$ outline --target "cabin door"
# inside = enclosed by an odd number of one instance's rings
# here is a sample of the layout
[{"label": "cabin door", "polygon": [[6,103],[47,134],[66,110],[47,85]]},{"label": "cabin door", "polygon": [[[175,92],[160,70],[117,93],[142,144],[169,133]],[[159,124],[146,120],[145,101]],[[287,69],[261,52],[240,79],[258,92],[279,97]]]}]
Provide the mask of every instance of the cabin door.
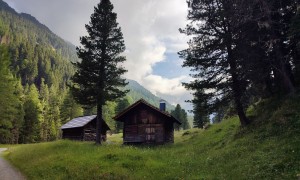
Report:
[{"label": "cabin door", "polygon": [[151,126],[153,127],[150,126],[147,126],[145,130],[146,132],[145,131],[146,137],[146,142],[155,142],[155,127]]}]

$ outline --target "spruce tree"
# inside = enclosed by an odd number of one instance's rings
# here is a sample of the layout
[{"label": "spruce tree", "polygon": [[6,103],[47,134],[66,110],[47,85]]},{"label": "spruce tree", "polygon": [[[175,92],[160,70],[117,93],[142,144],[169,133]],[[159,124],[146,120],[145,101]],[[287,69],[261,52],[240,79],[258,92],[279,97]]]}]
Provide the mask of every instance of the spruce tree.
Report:
[{"label": "spruce tree", "polygon": [[[119,100],[115,110],[116,115],[120,113],[128,107],[129,107],[130,104],[127,98],[122,98],[124,99]],[[122,131],[123,127],[123,122],[116,121],[116,128],[115,126],[116,132],[120,132],[121,129]]]},{"label": "spruce tree", "polygon": [[26,98],[24,105],[25,116],[24,117],[24,123],[22,129],[22,134],[21,141],[24,143],[38,142],[41,141],[42,132],[41,129],[41,125],[43,124],[44,120],[42,112],[42,104],[40,103],[38,90],[34,84],[31,85],[25,89],[28,92],[25,92]]},{"label": "spruce tree", "polygon": [[180,118],[180,119],[182,123],[182,125],[181,125],[183,130],[190,129],[191,128],[189,124],[187,116],[187,111],[186,113],[185,109],[181,109]]},{"label": "spruce tree", "polygon": [[[203,128],[206,123],[209,123],[209,111],[207,106],[207,102],[206,99],[201,98],[200,94],[201,94],[204,92],[200,93],[199,92],[197,93],[195,93],[194,99],[192,101],[193,105],[193,109],[192,112],[194,113],[194,117],[193,124],[194,128]],[[196,96],[197,94],[198,94],[198,96]]]},{"label": "spruce tree", "polygon": [[81,106],[74,100],[74,98],[70,92],[68,91],[64,98],[62,105],[60,109],[61,115],[61,123],[64,124],[70,120],[76,117],[82,116],[83,114],[83,110]]},{"label": "spruce tree", "polygon": [[18,143],[19,134],[19,130],[23,120],[23,104],[21,100],[22,96],[22,88],[20,85],[20,83],[12,74],[9,67],[10,63],[8,52],[8,48],[0,44],[0,143],[11,143],[13,144]]},{"label": "spruce tree", "polygon": [[177,104],[174,110],[171,111],[171,115],[177,119],[182,123],[181,125],[177,125],[176,123],[175,128],[175,129],[179,130],[181,128],[185,130],[185,129],[189,129],[190,127],[190,126],[187,119],[187,114],[185,110],[181,108],[182,107],[178,104]]},{"label": "spruce tree", "polygon": [[238,42],[243,41],[239,35],[243,16],[239,17],[239,9],[237,9],[241,3],[233,0],[228,1],[224,0],[214,0],[210,1],[202,0],[188,0],[189,9],[188,16],[189,23],[185,29],[181,29],[180,32],[192,37],[190,41],[188,42],[189,48],[178,53],[185,60],[183,66],[186,67],[191,67],[196,74],[191,75],[197,80],[184,84],[186,88],[196,91],[203,91],[211,106],[217,106],[216,100],[218,97],[222,97],[221,101],[225,103],[228,98],[233,100],[235,103],[235,107],[241,123],[244,126],[250,123],[249,119],[246,116],[244,108],[244,104],[242,99],[244,95],[243,92],[246,90],[248,83],[244,76],[244,69],[240,68],[241,67],[239,54],[237,50]]},{"label": "spruce tree", "polygon": [[60,112],[61,102],[62,101],[60,97],[59,96],[59,89],[53,85],[52,85],[49,90],[49,112],[48,116],[49,134],[49,140],[54,140],[58,138],[59,136],[59,129],[61,126]]},{"label": "spruce tree", "polygon": [[41,125],[41,137],[42,141],[48,141],[49,137],[49,110],[50,112],[49,103],[49,90],[47,84],[44,83],[44,79],[42,77],[41,82],[39,94],[39,98],[41,103],[42,109],[42,115],[44,119],[44,120]]},{"label": "spruce tree", "polygon": [[125,90],[123,91],[119,88],[126,85],[125,79],[121,77],[126,71],[120,64],[126,60],[126,57],[119,55],[125,50],[125,46],[121,29],[116,21],[117,17],[117,14],[113,12],[113,6],[109,0],[101,0],[99,4],[94,8],[94,12],[91,16],[91,21],[86,25],[86,29],[89,35],[79,38],[83,47],[77,47],[77,52],[78,56],[81,60],[81,62],[75,63],[77,71],[73,77],[73,85],[70,87],[75,98],[80,104],[88,106],[97,106],[97,119],[96,144],[101,144],[102,109],[107,101],[112,101],[123,96],[128,92]]}]

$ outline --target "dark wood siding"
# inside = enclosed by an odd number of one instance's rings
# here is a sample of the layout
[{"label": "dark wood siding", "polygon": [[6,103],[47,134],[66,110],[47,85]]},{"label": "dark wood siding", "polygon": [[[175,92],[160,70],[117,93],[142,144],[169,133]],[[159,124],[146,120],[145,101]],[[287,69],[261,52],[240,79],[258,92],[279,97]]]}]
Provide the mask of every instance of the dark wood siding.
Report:
[{"label": "dark wood siding", "polygon": [[123,130],[123,139],[124,143],[147,143],[162,144],[165,142],[173,142],[174,140],[173,135],[174,137],[173,130],[173,122],[168,120],[166,117],[148,107],[144,105],[141,105],[134,110],[126,114],[123,118],[124,125]]},{"label": "dark wood siding", "polygon": [[63,129],[63,131],[62,135],[63,139],[79,140],[82,140],[83,138],[83,128],[81,127],[79,128],[75,128]]},{"label": "dark wood siding", "polygon": [[[84,126],[83,127],[73,128],[63,129],[62,132],[62,138],[65,139],[75,140],[86,141],[95,141],[96,139],[96,119],[93,120]],[[106,140],[106,134],[107,128],[103,126],[102,127],[102,136],[101,134],[102,140]]]}]

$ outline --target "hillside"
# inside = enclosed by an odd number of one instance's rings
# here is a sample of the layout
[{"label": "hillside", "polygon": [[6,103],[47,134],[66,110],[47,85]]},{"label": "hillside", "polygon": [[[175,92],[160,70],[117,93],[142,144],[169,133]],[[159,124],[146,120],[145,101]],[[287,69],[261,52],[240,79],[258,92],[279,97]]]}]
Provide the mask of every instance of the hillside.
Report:
[{"label": "hillside", "polygon": [[23,85],[35,83],[39,87],[43,78],[48,86],[54,84],[61,87],[64,87],[66,83],[74,72],[74,69],[70,62],[73,61],[78,61],[74,45],[69,44],[49,30],[46,26],[42,24],[34,17],[29,14],[23,13],[18,13],[1,0],[0,5],[0,44],[8,46],[11,59],[11,65],[12,71],[20,77]]},{"label": "hillside", "polygon": [[[79,106],[75,102],[69,103],[73,100],[68,95],[67,83],[75,71],[71,61],[78,61],[74,45],[66,42],[49,30],[46,26],[42,24],[34,17],[28,14],[17,12],[6,3],[0,0],[0,50],[1,54],[0,83],[0,100],[2,103],[0,109],[0,143],[24,143],[56,140],[59,136],[59,128],[64,121],[76,115],[82,114]],[[70,108],[74,113],[68,114]]]},{"label": "hillside", "polygon": [[[79,60],[77,56],[75,46],[65,41],[60,37],[55,34],[47,27],[30,14],[22,13],[18,13],[5,2],[0,0],[0,51],[1,57],[0,66],[0,99],[1,103],[0,110],[0,143],[10,143],[14,144],[23,143],[51,141],[58,139],[60,134],[59,129],[61,125],[77,116],[95,114],[94,110],[84,110],[82,106],[76,103],[70,92],[67,85],[75,72],[75,69],[71,62],[75,62]],[[129,80],[128,88],[131,90],[128,96],[132,103],[141,98],[145,99],[154,105],[158,106],[159,98],[152,94],[136,82]],[[103,109],[105,119],[113,130],[116,123],[112,118],[115,114],[116,102],[109,102]]]},{"label": "hillside", "polygon": [[[132,102],[129,103],[131,103],[135,102],[142,98],[151,104],[157,107],[159,107],[159,102],[161,99],[161,98],[156,96],[137,82],[133,80],[127,79],[128,83],[129,83],[126,88],[128,88],[130,91],[127,96],[129,96],[129,100],[130,98]],[[166,107],[168,111],[173,110],[175,107],[169,103],[167,101],[167,107]]]},{"label": "hillside", "polygon": [[[62,79],[61,84],[62,86],[68,80],[73,73],[74,69],[70,62],[78,61],[76,53],[75,46],[65,41],[53,33],[49,28],[42,24],[34,17],[29,14],[23,13],[18,13],[4,2],[0,0],[0,43],[10,46],[10,50],[11,56],[15,57],[18,53],[19,56],[12,60],[17,62],[12,67],[16,72],[18,74],[28,76],[22,80],[22,84],[35,82],[38,87],[41,78],[45,79],[45,83],[49,85],[53,84],[52,80],[48,80],[51,75],[49,71],[54,71],[54,76],[58,79]],[[154,95],[148,90],[146,89],[137,82],[133,80],[128,80],[129,83],[127,87],[131,91],[128,95],[133,102],[143,98],[153,105],[159,105],[160,98]],[[29,64],[36,66],[38,73],[30,75],[31,72],[26,71],[20,67],[26,68],[27,64],[23,64],[25,59],[33,59]],[[41,51],[49,51],[49,49],[54,52],[49,52],[49,55],[40,54],[38,48],[41,48]],[[44,68],[51,60],[51,67]],[[60,78],[60,72],[64,72],[63,78]],[[167,105],[169,109],[173,109],[172,105],[168,104]],[[55,70],[59,68],[59,72]],[[21,52],[17,49],[23,50]],[[27,80],[29,79],[34,80],[34,81]],[[34,50],[34,52],[30,51]]]},{"label": "hillside", "polygon": [[247,111],[253,121],[251,125],[245,128],[241,128],[237,117],[233,117],[218,124],[213,125],[207,130],[200,130],[196,129],[175,133],[175,144],[153,147],[120,146],[121,135],[109,137],[109,142],[102,146],[95,146],[94,143],[65,141],[60,141],[49,143],[18,145],[10,148],[5,157],[20,169],[30,179],[146,179],[296,179],[300,172],[300,95],[286,99],[271,99],[262,101]]}]

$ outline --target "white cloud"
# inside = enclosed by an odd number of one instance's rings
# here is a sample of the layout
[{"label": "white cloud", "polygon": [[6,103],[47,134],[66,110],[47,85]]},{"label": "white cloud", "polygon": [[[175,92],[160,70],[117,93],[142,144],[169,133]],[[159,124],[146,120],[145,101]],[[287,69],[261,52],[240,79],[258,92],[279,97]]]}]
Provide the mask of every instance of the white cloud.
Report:
[{"label": "white cloud", "polygon": [[147,75],[142,81],[143,84],[145,84],[145,87],[155,94],[159,93],[162,94],[166,94],[175,96],[182,95],[185,93],[186,93],[186,89],[183,87],[181,83],[189,77],[185,76],[182,76],[170,79],[164,78],[160,76],[154,75]]},{"label": "white cloud", "polygon": [[155,37],[151,36],[152,37],[148,36],[143,37],[140,37],[130,41],[134,41],[134,45],[128,48],[128,52],[126,52],[127,61],[123,65],[128,69],[128,73],[126,75],[127,78],[136,80],[139,82],[147,75],[152,73],[152,68],[154,64],[160,62],[164,60],[164,54],[166,50],[166,48],[162,42],[158,41]]},{"label": "white cloud", "polygon": [[185,26],[186,10],[186,2],[181,0],[125,0],[127,1],[119,0],[112,0],[118,15],[118,21],[122,29],[124,36],[126,47],[128,50],[126,54],[127,60],[125,66],[128,70],[126,77],[136,80],[144,85],[142,79],[151,74],[153,66],[157,63],[162,61],[165,59],[164,54],[167,52],[177,53],[177,51],[184,49],[186,46],[186,38],[178,32],[178,28]]},{"label": "white cloud", "polygon": [[[186,23],[187,9],[186,1],[182,0],[111,0],[114,5],[114,11],[118,16],[117,20],[120,24],[123,33],[126,46],[125,54],[128,60],[123,64],[128,71],[126,77],[137,81],[153,92],[160,94],[187,97],[189,93],[181,86],[181,82],[186,80],[188,75],[176,77],[171,79],[153,74],[153,66],[157,63],[164,61],[166,53],[175,53],[186,48],[187,37],[179,33],[178,29],[185,27]],[[100,0],[62,0],[54,0],[50,1],[46,0],[4,0],[12,4],[20,11],[31,14],[60,36],[76,45],[79,45],[79,37],[85,35],[86,31],[84,25],[89,22],[91,13],[93,13],[93,8]],[[178,59],[174,59],[172,63],[178,63]],[[173,71],[181,71],[180,67]]]},{"label": "white cloud", "polygon": [[187,110],[191,110],[193,106],[189,103],[185,102],[186,100],[190,100],[193,98],[190,92],[189,92],[182,86],[182,82],[189,82],[193,79],[192,78],[188,76],[182,76],[170,79],[161,77],[162,76],[152,75],[152,74],[147,76],[142,80],[142,84],[154,94],[158,96],[163,98],[173,105],[180,104],[183,108]]}]

